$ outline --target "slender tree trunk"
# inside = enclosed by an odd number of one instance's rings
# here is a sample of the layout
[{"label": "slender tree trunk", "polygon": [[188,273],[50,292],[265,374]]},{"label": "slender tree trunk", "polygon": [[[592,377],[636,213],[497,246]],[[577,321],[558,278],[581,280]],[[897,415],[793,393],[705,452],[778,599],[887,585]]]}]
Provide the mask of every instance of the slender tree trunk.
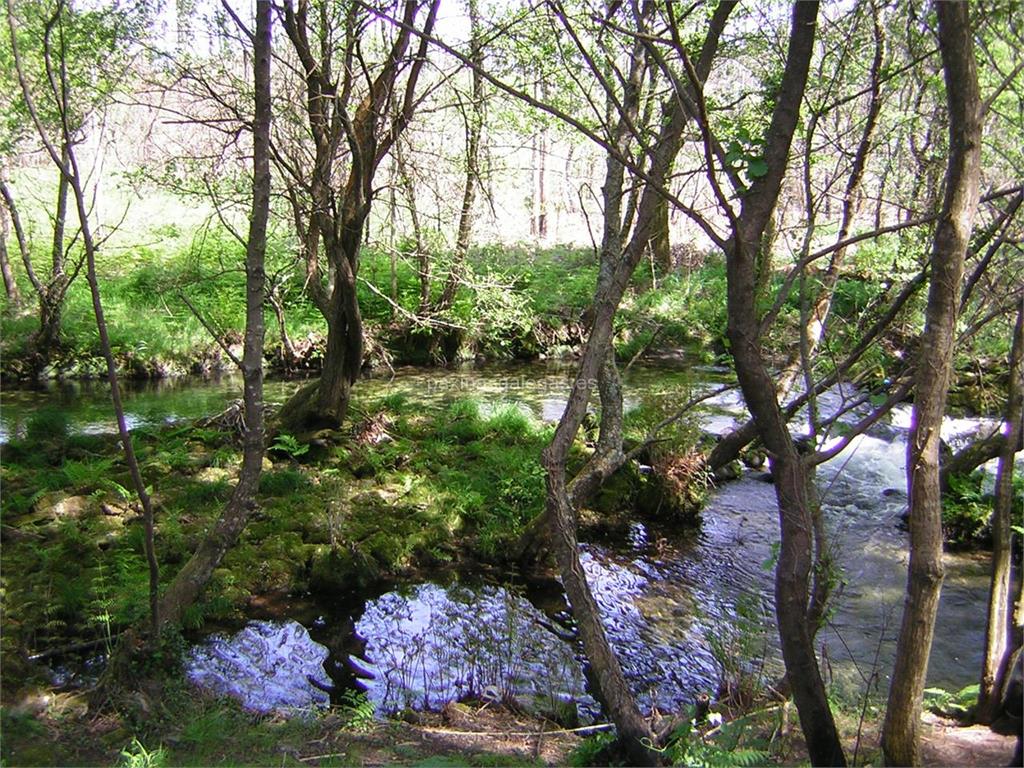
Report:
[{"label": "slender tree trunk", "polygon": [[[848,236],[859,207],[859,197],[868,157],[873,141],[879,113],[881,108],[880,77],[884,54],[884,36],[876,10],[874,20],[875,51],[870,71],[871,93],[867,114],[858,145],[855,151],[842,201],[842,216],[835,242],[842,243]],[[845,257],[846,248],[838,248],[831,256],[811,308],[802,324],[802,336],[807,356],[813,359],[822,336]],[[741,450],[757,436],[757,430],[753,422],[747,422],[724,435],[709,455],[708,464],[713,470],[720,468],[737,458]],[[775,385],[780,399],[786,399],[801,368],[800,349],[795,349],[777,377]],[[810,164],[810,145],[813,135],[813,126],[807,138],[808,146],[805,163]],[[811,231],[809,230],[805,248],[809,249]],[[812,115],[811,126],[817,122]]]},{"label": "slender tree trunk", "polygon": [[989,724],[996,718],[1001,704],[1004,681],[1008,674],[1010,627],[1012,604],[1010,593],[1011,569],[1011,524],[1014,496],[1012,487],[1015,455],[1014,447],[1023,429],[1024,401],[1024,306],[1020,306],[1017,313],[1010,359],[1010,371],[1003,427],[1006,437],[998,462],[992,523],[993,535],[992,568],[985,647],[978,703],[975,718],[979,723]]},{"label": "slender tree trunk", "polygon": [[397,202],[396,198],[397,170],[393,163],[390,170],[390,182],[388,186],[388,204],[389,208],[388,225],[389,277],[390,277],[389,294],[393,305],[392,310],[392,317],[397,316],[397,306],[399,301],[397,268],[398,256],[395,238],[395,223],[397,219]]},{"label": "slender tree trunk", "polygon": [[765,233],[771,221],[787,165],[789,150],[798,120],[813,49],[818,5],[812,2],[798,2],[794,4],[785,71],[766,140],[765,157],[769,171],[752,185],[726,248],[727,268],[728,334],[740,386],[758,432],[768,452],[779,506],[781,544],[776,572],[775,601],[783,657],[812,765],[845,765],[845,758],[820,673],[809,628],[809,584],[813,547],[813,520],[808,493],[808,471],[790,436],[760,344],[760,323],[757,312],[759,254],[765,246]]},{"label": "slender tree trunk", "polygon": [[440,297],[434,309],[436,313],[448,310],[454,300],[460,281],[460,277],[469,249],[473,223],[473,211],[477,187],[480,183],[479,162],[480,143],[484,118],[483,111],[484,80],[480,69],[484,66],[479,13],[477,0],[468,0],[468,11],[471,32],[470,49],[470,60],[474,65],[471,71],[471,102],[469,110],[464,116],[466,123],[466,172],[454,253],[451,267]]},{"label": "slender tree trunk", "polygon": [[[63,229],[69,189],[73,194],[85,253],[87,275],[102,354],[105,360],[120,440],[133,485],[142,507],[145,530],[144,546],[149,568],[149,593],[151,613],[151,626],[155,633],[159,620],[157,601],[159,580],[159,572],[154,543],[154,515],[150,497],[142,477],[125,416],[116,368],[104,315],[96,267],[97,246],[92,234],[82,177],[72,145],[71,117],[69,113],[70,83],[67,68],[67,52],[61,17],[67,7],[61,0],[55,8],[57,61],[52,60],[53,50],[49,45],[45,49],[47,72],[53,72],[61,94],[57,108],[60,121],[60,152],[56,149],[41,120],[25,74],[17,43],[17,30],[12,0],[7,0],[6,5],[12,55],[21,92],[37,133],[51,159],[61,173],[62,207],[58,218]],[[63,275],[63,235],[59,240],[55,234],[53,268],[56,274]],[[6,190],[4,196],[10,211],[14,210]]]},{"label": "slender tree trunk", "polygon": [[[624,292],[653,235],[662,198],[655,187],[666,180],[678,151],[687,116],[679,100],[670,101],[650,159],[648,177],[654,184],[644,187],[636,211],[636,223],[627,245],[623,249],[621,215],[624,168],[609,156],[604,190],[605,218],[598,284],[594,296],[594,316],[567,405],[548,447],[542,453],[542,463],[546,470],[547,496],[544,517],[548,522],[559,570],[596,683],[596,693],[616,726],[618,738],[631,764],[652,765],[658,760],[653,748],[654,735],[643,717],[605,633],[598,608],[580,562],[576,534],[576,508],[622,462],[621,435],[621,389],[611,350],[613,321]],[[566,464],[570,448],[584,418],[593,382],[597,380],[603,408],[598,451],[570,484],[566,482]],[[639,86],[643,79],[642,46],[634,47],[630,81],[623,98],[624,110],[619,116],[620,140],[626,141],[626,128],[634,118]],[[699,77],[706,78],[723,28],[735,3],[722,2],[714,12],[702,50]]]},{"label": "slender tree trunk", "polygon": [[17,206],[10,188],[4,180],[0,178],[0,196],[3,200],[5,210],[10,218],[10,222],[14,232],[18,247],[21,260],[30,283],[37,296],[41,299],[44,289],[34,270],[28,240],[21,221]]},{"label": "slender tree trunk", "polygon": [[[33,342],[40,368],[48,361],[59,343],[62,313],[67,278],[65,272],[64,261],[65,238],[69,190],[68,174],[62,171],[59,177],[51,247],[51,274],[40,302],[40,328]],[[62,170],[68,168],[70,147],[67,142],[62,142],[61,151]]]},{"label": "slender tree trunk", "polygon": [[283,303],[281,299],[277,294],[278,286],[273,289],[268,290],[266,294],[266,300],[271,306],[274,313],[277,324],[283,350],[286,366],[290,368],[297,362],[298,358],[294,345],[287,330],[286,317]]},{"label": "slender tree trunk", "polygon": [[261,472],[264,449],[263,381],[264,313],[266,282],[264,267],[271,181],[269,163],[271,111],[271,88],[270,79],[272,8],[270,0],[257,0],[254,46],[255,112],[253,124],[253,198],[246,252],[246,326],[243,348],[242,365],[245,424],[243,435],[243,459],[238,481],[221,516],[192,556],[167,588],[160,602],[161,622],[165,625],[178,623],[185,610],[195,602],[227,552],[237,540],[255,508],[255,497]]},{"label": "slender tree trunk", "polygon": [[964,261],[979,200],[981,120],[979,91],[968,5],[938,1],[936,8],[949,114],[950,152],[946,175],[943,213],[935,232],[932,251],[932,275],[917,374],[907,462],[910,524],[910,558],[907,592],[882,737],[884,755],[888,765],[915,765],[920,763],[920,712],[943,575],[941,505],[939,478],[940,431],[946,403]]},{"label": "slender tree trunk", "polygon": [[7,246],[7,242],[10,229],[8,218],[5,213],[0,212],[0,272],[3,278],[5,293],[11,307],[19,304],[21,299],[19,289],[11,268]]},{"label": "slender tree trunk", "polygon": [[405,160],[401,142],[396,143],[394,155],[407,205],[412,226],[416,260],[418,268],[420,289],[419,310],[420,314],[428,314],[430,303],[431,273],[430,255],[425,244],[418,210],[414,183]]}]

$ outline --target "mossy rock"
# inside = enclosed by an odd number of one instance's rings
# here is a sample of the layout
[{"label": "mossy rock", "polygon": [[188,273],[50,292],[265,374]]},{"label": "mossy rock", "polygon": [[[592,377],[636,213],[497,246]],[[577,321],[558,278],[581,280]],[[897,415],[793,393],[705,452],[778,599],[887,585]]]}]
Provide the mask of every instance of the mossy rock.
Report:
[{"label": "mossy rock", "polygon": [[333,594],[353,592],[358,591],[369,583],[368,574],[358,566],[356,555],[351,549],[321,545],[312,553],[309,577],[309,586],[312,591]]},{"label": "mossy rock", "polygon": [[645,477],[640,491],[637,496],[636,509],[639,514],[651,519],[662,519],[693,526],[699,522],[699,517],[705,498],[703,491],[695,488],[686,488],[680,492],[655,473]]},{"label": "mossy rock", "polygon": [[79,520],[99,515],[100,508],[98,501],[91,496],[71,496],[59,491],[44,494],[34,504],[31,512],[17,519],[17,527],[23,530],[46,531],[53,529],[65,520]]},{"label": "mossy rock", "polygon": [[376,562],[382,571],[392,571],[408,565],[410,551],[409,540],[392,532],[380,531],[368,539],[362,547]]},{"label": "mossy rock", "polygon": [[630,460],[605,481],[589,505],[593,510],[603,514],[612,514],[635,509],[640,495],[644,486],[644,478],[640,473],[638,465]]}]

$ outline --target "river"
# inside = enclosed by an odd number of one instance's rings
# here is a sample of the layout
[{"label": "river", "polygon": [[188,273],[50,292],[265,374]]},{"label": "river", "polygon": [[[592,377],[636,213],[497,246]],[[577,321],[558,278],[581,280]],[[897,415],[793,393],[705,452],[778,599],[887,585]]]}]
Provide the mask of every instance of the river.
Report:
[{"label": "river", "polygon": [[[407,584],[354,605],[319,604],[299,597],[264,614],[299,624],[255,623],[242,635],[209,639],[194,652],[193,677],[215,687],[230,679],[232,692],[259,709],[297,700],[279,691],[290,684],[307,692],[310,704],[325,698],[305,681],[308,674],[339,692],[357,683],[381,711],[434,706],[470,693],[540,700],[551,708],[575,706],[584,717],[596,714],[597,706],[587,693],[582,658],[563,596],[548,585],[482,583],[470,573],[438,583]],[[774,490],[762,473],[750,472],[714,491],[703,513],[701,530],[681,535],[636,524],[628,541],[617,547],[584,544],[584,564],[627,675],[647,708],[654,703],[663,711],[691,702],[700,692],[714,693],[721,676],[740,673],[767,681],[779,673],[777,643],[771,609],[773,555],[779,537]],[[818,636],[826,677],[847,695],[857,696],[874,675],[884,693],[891,668],[906,579],[907,536],[898,523],[906,507],[904,463],[910,410],[902,408],[819,470],[819,488],[839,571],[839,591],[828,624]],[[398,392],[427,406],[455,395],[476,397],[486,405],[513,401],[549,422],[561,414],[570,369],[530,364],[446,371],[400,370],[395,377],[368,379],[357,385],[362,399]],[[928,678],[930,685],[955,689],[975,681],[980,669],[987,587],[987,554],[947,554],[947,570]],[[63,409],[73,430],[94,432],[114,429],[104,386],[77,384],[36,391],[5,390],[0,401],[0,441],[24,432],[33,413],[46,406]],[[156,425],[212,414],[240,392],[236,379],[213,382],[174,382],[129,388],[126,402],[132,426]],[[662,397],[681,402],[722,382],[722,371],[638,367],[624,374],[627,408]],[[705,402],[698,419],[705,432],[722,433],[744,415],[742,401],[734,391]],[[302,664],[279,687],[268,686],[268,659],[285,646]],[[943,435],[953,444],[981,428],[983,420],[948,420]],[[267,382],[267,400],[280,403],[299,385],[295,382]],[[823,413],[836,409],[851,393],[838,389],[820,399]]]}]

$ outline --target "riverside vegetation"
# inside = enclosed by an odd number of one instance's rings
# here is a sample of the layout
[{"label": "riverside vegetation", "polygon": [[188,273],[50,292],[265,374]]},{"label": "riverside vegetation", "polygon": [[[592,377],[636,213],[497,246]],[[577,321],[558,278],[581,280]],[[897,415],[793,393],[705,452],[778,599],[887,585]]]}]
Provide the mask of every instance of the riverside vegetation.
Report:
[{"label": "riverside vegetation", "polygon": [[[54,407],[2,417],[2,758],[4,763],[442,763],[815,764],[961,762],[951,751],[929,758],[929,733],[957,739],[921,717],[930,664],[968,636],[977,691],[926,692],[933,709],[975,719],[986,762],[1006,760],[994,729],[1009,722],[1020,752],[1019,671],[1022,647],[1020,450],[1024,436],[1022,45],[1013,2],[940,3],[909,13],[899,4],[611,3],[563,0],[538,4],[427,0],[176,0],[173,4],[7,0],[0,44],[0,379],[12,411],[33,398],[18,387],[50,386]],[[408,741],[338,674],[360,675],[354,615],[340,628],[309,615],[288,637],[320,637],[334,656],[332,708],[309,719],[258,716],[187,685],[182,669],[194,645],[255,615],[293,619],[307,598],[371,607],[369,598],[418,615],[399,590],[438,596],[443,579],[486,578],[486,595],[530,613],[521,589],[547,588],[555,603],[530,620],[547,634],[530,652],[574,672],[572,687],[516,697],[504,687],[511,670],[432,714],[400,709]],[[439,394],[373,390],[363,374],[390,375],[399,367],[562,361],[566,368],[542,415],[451,387]],[[243,398],[189,422],[171,415],[140,425],[126,406],[124,381],[237,372]],[[68,380],[106,378],[117,434],[77,426],[54,393]],[[958,615],[955,639],[936,635],[945,572],[965,578],[979,616]],[[863,595],[877,573],[902,584],[884,602],[902,617],[883,617],[872,662]],[[522,627],[453,604],[513,646]],[[654,396],[631,389],[645,364],[663,386]],[[839,641],[856,674],[848,686],[828,646]],[[608,721],[580,731],[576,701]],[[387,652],[402,653],[398,629],[384,634]],[[866,542],[860,563],[850,562],[849,541]],[[990,546],[975,560],[945,550]],[[980,467],[997,464],[993,489]],[[988,600],[976,582],[983,560]]]},{"label": "riverside vegetation", "polygon": [[[425,405],[403,393],[379,397],[355,393],[350,428],[297,437],[280,432],[269,441],[257,498],[259,511],[181,624],[187,635],[240,620],[258,596],[311,593],[341,602],[398,583],[449,572],[491,573],[499,581],[515,571],[519,540],[543,509],[544,475],[538,456],[554,430],[512,404],[484,408],[454,385]],[[30,662],[32,653],[93,642],[86,657],[107,651],[120,633],[143,620],[148,609],[142,521],[132,503],[126,467],[113,436],[72,433],[65,412],[51,406],[36,412],[2,450],[5,629],[2,637],[6,696],[14,699],[51,686],[45,660]],[[122,716],[94,729],[79,721],[81,700],[61,693],[61,715],[39,722],[21,708],[5,708],[5,760],[13,764],[112,761],[129,731],[139,739],[122,760],[205,764],[245,753],[247,762],[261,762],[291,743],[298,756],[309,741],[321,741],[341,727],[346,763],[362,754],[384,754],[387,761],[422,761],[443,748],[425,742],[405,754],[388,749],[387,725],[373,725],[368,733],[343,727],[354,715],[344,708],[312,721],[277,723],[246,714],[228,701],[194,699],[176,666],[184,641],[172,634],[139,674],[160,681],[160,716],[153,718],[152,702],[122,704]],[[187,559],[230,493],[242,457],[233,421],[222,418],[134,431],[142,470],[159,479],[157,549],[166,576]],[[609,480],[580,519],[587,537],[622,541],[635,519],[696,525],[708,481],[678,461],[710,447],[685,419],[642,458],[656,470],[643,476],[629,465]],[[620,332],[620,358],[626,363],[649,344],[642,329],[672,322],[647,353],[693,345],[699,333],[706,351],[720,347],[714,295],[723,288],[720,269],[710,264],[696,275],[673,275],[637,289]],[[774,711],[744,718],[763,691],[750,688],[731,728],[717,738],[679,741],[677,758],[686,764],[724,754],[758,763],[793,747],[765,739],[788,718]],[[535,282],[511,294],[522,317],[521,338],[477,336],[469,348],[537,355],[571,354],[572,346],[540,348],[537,336],[539,305],[555,315],[586,311],[584,304]],[[991,505],[975,480],[955,479],[946,525],[956,547],[985,544]],[[626,443],[640,441],[671,409],[671,398],[661,398],[627,412]],[[133,370],[173,372],[168,360],[213,359],[215,347],[195,331],[199,352],[184,346],[185,334],[173,338],[182,346]],[[547,271],[564,270],[562,285],[577,275],[581,297],[593,275],[573,264],[585,254],[560,251],[536,256],[550,261]],[[578,746],[580,765],[598,758],[608,740],[596,736]],[[592,450],[597,431],[584,431],[573,450],[574,467]],[[754,657],[764,627],[749,623],[742,657]],[[858,728],[858,701],[849,701],[841,725],[852,735]],[[170,331],[183,325],[152,320],[134,330]],[[500,745],[491,745],[475,765],[502,760]],[[506,332],[510,325],[478,326],[480,334]],[[56,737],[58,752],[39,744],[44,735]],[[112,309],[133,293],[112,292]],[[142,745],[168,745],[156,757]],[[215,303],[217,283],[202,282]],[[76,327],[73,301],[65,321]],[[221,315],[228,330],[239,320]],[[871,283],[854,280],[849,292]],[[141,316],[129,305],[124,316]],[[92,357],[75,351],[67,359]]]}]

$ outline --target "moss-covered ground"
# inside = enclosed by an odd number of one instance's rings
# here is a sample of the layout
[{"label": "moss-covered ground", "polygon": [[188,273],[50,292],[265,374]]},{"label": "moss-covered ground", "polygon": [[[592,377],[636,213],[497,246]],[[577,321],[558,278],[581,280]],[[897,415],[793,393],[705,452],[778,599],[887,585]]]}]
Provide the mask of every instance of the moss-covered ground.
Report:
[{"label": "moss-covered ground", "polygon": [[[156,690],[140,692],[140,703],[98,716],[85,713],[84,696],[55,687],[47,663],[60,662],[59,650],[89,644],[85,655],[102,654],[122,630],[145,619],[148,603],[143,528],[117,441],[110,435],[73,434],[60,410],[41,410],[30,419],[24,436],[3,446],[2,539],[4,763],[9,764],[108,763],[126,748],[142,761],[142,752],[162,745],[172,764],[275,763],[323,741],[323,753],[344,752],[346,765],[394,740],[397,726],[379,725],[338,747],[339,721],[321,718],[311,723],[270,721],[245,714],[228,702],[204,699],[185,689],[179,675],[161,667]],[[236,546],[230,550],[201,599],[185,616],[185,631],[237,620],[265,595],[314,593],[340,600],[356,598],[381,584],[418,579],[450,569],[510,568],[517,541],[544,506],[544,477],[539,457],[553,430],[513,403],[485,405],[457,396],[428,405],[394,394],[384,397],[356,397],[346,430],[314,434],[306,443],[280,433],[270,442],[259,487],[258,508]],[[193,424],[136,430],[133,440],[157,506],[157,552],[165,585],[182,566],[225,505],[242,459],[235,434]],[[598,536],[625,531],[625,521],[652,492],[651,482],[630,468],[594,501],[601,513],[585,516]],[[664,414],[644,406],[630,413],[626,430],[633,440]],[[660,446],[661,453],[692,444],[693,429],[681,425]],[[394,750],[369,762],[417,762],[424,752],[413,744],[407,759]],[[581,462],[594,435],[589,428],[573,449],[572,462]],[[653,507],[676,510],[671,492],[657,487],[667,498]],[[173,646],[151,662],[157,666],[174,660]]]}]

